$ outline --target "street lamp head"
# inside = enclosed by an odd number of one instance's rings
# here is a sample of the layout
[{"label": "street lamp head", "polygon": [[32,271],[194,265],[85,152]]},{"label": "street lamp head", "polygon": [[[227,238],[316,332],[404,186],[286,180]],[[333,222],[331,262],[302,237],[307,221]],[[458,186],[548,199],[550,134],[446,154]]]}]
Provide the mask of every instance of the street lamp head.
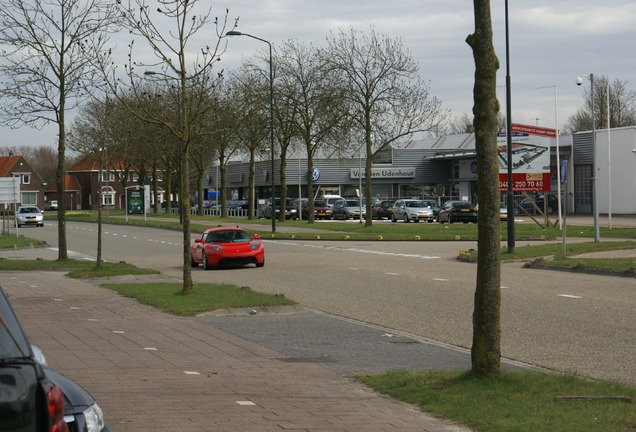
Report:
[{"label": "street lamp head", "polygon": [[578,76],[576,79],[576,84],[579,86],[581,86],[583,82],[583,80],[581,76]]},{"label": "street lamp head", "polygon": [[147,76],[156,75],[157,73],[153,71],[145,71],[144,74],[145,75]]},{"label": "street lamp head", "polygon": [[238,31],[228,31],[226,34],[226,36],[241,36],[244,34]]}]

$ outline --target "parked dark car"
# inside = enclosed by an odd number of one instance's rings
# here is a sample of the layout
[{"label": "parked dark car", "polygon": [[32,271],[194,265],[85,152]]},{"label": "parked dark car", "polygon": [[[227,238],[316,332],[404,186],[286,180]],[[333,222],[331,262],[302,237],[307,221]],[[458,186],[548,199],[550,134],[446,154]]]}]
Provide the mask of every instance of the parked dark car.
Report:
[{"label": "parked dark car", "polygon": [[477,223],[478,219],[478,211],[475,205],[467,201],[447,201],[442,207],[438,215],[438,221],[441,223],[449,222],[447,223],[461,222],[466,223],[470,222]]},{"label": "parked dark car", "polygon": [[[293,199],[287,197],[284,208],[285,215],[285,219],[297,219],[298,211]],[[267,219],[271,219],[272,215],[272,208],[271,199],[272,198],[268,199],[264,208],[263,209],[263,216]],[[276,219],[280,213],[281,209],[281,198],[275,198],[275,205]]]},{"label": "parked dark car", "polygon": [[[533,205],[532,200],[543,213],[545,207],[544,206],[544,195],[531,199],[525,198],[520,202],[520,206],[527,212],[530,214],[540,214]],[[555,214],[558,210],[558,199],[553,195],[548,195],[548,203],[547,201],[548,208],[547,210],[548,214]]]},{"label": "parked dark car", "polygon": [[31,346],[4,292],[0,286],[0,363],[0,432],[110,432],[104,425],[102,413],[92,397],[75,382],[47,367],[44,358],[38,349]]},{"label": "parked dark car", "polygon": [[[320,200],[316,200],[314,203],[314,220],[328,220],[332,219],[332,210],[330,206],[324,201]],[[302,202],[302,219],[308,220],[309,210],[308,202]]]},{"label": "parked dark car", "polygon": [[372,219],[380,219],[385,218],[390,219],[392,216],[392,207],[396,200],[379,200],[374,203],[372,209]]}]

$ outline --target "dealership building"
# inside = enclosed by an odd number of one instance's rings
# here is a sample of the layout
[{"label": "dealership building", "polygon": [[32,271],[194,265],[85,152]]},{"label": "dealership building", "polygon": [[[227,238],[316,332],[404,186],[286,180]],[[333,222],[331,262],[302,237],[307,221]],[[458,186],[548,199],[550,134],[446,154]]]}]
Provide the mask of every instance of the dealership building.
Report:
[{"label": "dealership building", "polygon": [[[592,214],[594,173],[596,173],[597,203],[600,214],[636,214],[636,127],[596,129],[596,146],[591,131],[556,137],[544,134],[548,129],[519,125],[521,129],[513,135],[513,192],[521,200],[524,192],[532,196],[547,193],[562,197],[562,208],[569,214]],[[415,140],[386,148],[374,157],[372,172],[372,196],[380,199],[387,198],[435,197],[441,202],[449,199],[459,199],[478,202],[475,138],[474,133]],[[364,171],[366,161],[362,152],[355,150],[347,154],[339,151],[323,154],[313,159],[314,196],[333,194],[344,196],[356,196],[365,186]],[[306,153],[292,151],[287,156],[286,180],[288,197],[308,197],[307,183],[308,173]],[[255,161],[254,197],[260,200],[272,197],[272,175],[276,196],[280,196],[280,159],[274,160],[274,173],[270,159]],[[245,199],[249,197],[249,164],[245,162],[229,162],[226,169],[226,196],[230,199]],[[506,191],[506,136],[499,138],[501,167],[500,172],[502,191]],[[213,166],[206,171],[207,189],[210,195],[220,187],[218,166]],[[532,138],[536,131],[542,136],[539,144],[522,142]],[[524,181],[518,181],[518,176],[523,174]]]}]

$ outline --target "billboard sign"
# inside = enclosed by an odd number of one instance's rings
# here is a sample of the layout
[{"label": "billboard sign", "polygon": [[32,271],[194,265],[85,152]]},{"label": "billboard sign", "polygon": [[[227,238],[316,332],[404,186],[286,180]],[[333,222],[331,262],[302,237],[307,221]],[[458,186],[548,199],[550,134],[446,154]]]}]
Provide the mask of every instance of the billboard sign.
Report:
[{"label": "billboard sign", "polygon": [[144,189],[129,189],[127,188],[126,192],[127,198],[126,202],[127,214],[145,214],[145,210]]},{"label": "billboard sign", "polygon": [[[513,172],[512,189],[516,192],[534,192],[550,190],[550,148],[552,140],[556,138],[556,130],[526,125],[512,124],[512,138],[511,142],[512,152],[512,168]],[[500,134],[498,138],[500,192],[508,192],[508,174],[507,139],[506,134]]]}]

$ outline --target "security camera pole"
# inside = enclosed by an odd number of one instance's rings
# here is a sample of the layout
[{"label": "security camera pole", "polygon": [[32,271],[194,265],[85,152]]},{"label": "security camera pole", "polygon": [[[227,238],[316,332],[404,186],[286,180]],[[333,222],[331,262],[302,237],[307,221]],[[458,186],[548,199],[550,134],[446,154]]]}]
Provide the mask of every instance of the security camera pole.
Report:
[{"label": "security camera pole", "polygon": [[595,111],[594,90],[595,86],[594,79],[594,74],[577,76],[577,85],[582,85],[582,77],[587,77],[591,83],[591,109],[592,131],[592,168],[593,166],[592,175],[592,198],[594,233],[594,242],[600,242],[599,211],[597,203],[598,190],[597,185],[597,172],[596,149],[596,139],[595,116]]}]

